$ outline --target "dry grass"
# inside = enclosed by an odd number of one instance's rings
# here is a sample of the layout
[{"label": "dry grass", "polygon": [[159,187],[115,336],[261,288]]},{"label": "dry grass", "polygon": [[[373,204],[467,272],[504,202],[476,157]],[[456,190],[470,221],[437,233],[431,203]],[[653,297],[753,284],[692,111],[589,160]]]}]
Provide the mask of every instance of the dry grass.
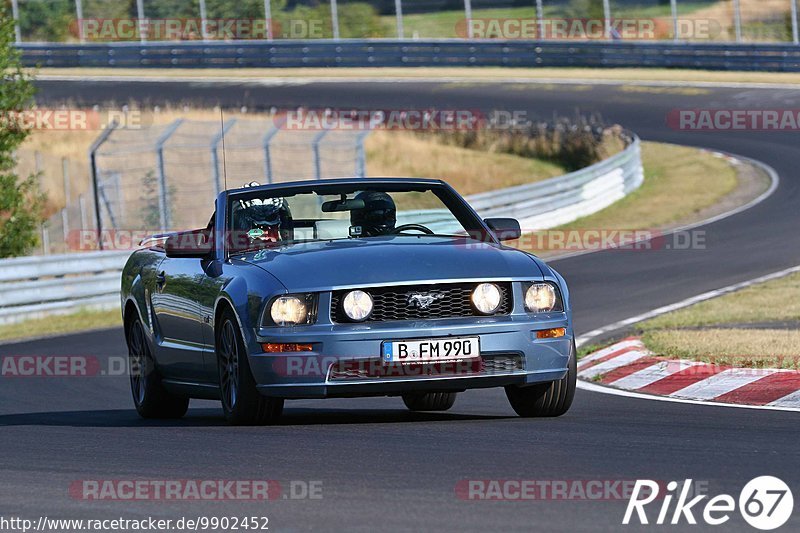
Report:
[{"label": "dry grass", "polygon": [[646,331],[727,324],[757,323],[765,320],[774,321],[800,321],[800,272],[784,278],[753,286],[734,293],[700,303],[684,309],[660,316],[636,326]]},{"label": "dry grass", "polygon": [[505,154],[478,151],[442,144],[433,139],[424,139],[412,133],[379,131],[369,136],[366,142],[368,172],[373,176],[398,176],[435,178],[447,181],[463,195],[475,193],[538,181],[563,174],[565,170],[557,164]]},{"label": "dry grass", "polygon": [[707,152],[693,148],[666,144],[645,142],[641,147],[646,179],[641,187],[623,199],[604,210],[566,225],[561,229],[655,229],[686,221],[705,208],[709,207],[734,190],[738,182],[735,169],[726,161]]},{"label": "dry grass", "polygon": [[43,319],[30,320],[15,324],[0,325],[0,340],[4,341],[29,339],[97,329],[117,327],[123,325],[119,309],[106,311],[84,310],[71,314],[63,315],[56,315]]},{"label": "dry grass", "polygon": [[75,77],[77,79],[89,76],[107,76],[141,78],[160,77],[173,79],[186,78],[217,78],[224,81],[240,78],[251,78],[271,80],[283,78],[329,78],[346,80],[352,78],[384,79],[389,78],[419,78],[431,80],[446,78],[457,78],[466,80],[498,82],[520,80],[549,80],[553,79],[597,81],[607,80],[624,83],[673,82],[752,83],[777,84],[800,84],[800,73],[777,72],[721,71],[710,71],[683,69],[620,68],[614,69],[572,68],[524,68],[514,69],[498,67],[457,67],[371,68],[341,68],[231,69],[169,69],[79,68],[69,69],[43,68],[37,72],[42,75]]},{"label": "dry grass", "polygon": [[644,335],[643,340],[647,347],[657,354],[669,357],[688,359],[747,368],[788,368],[797,369],[800,361],[800,331],[780,329],[712,329],[692,330],[669,329],[650,331]]}]

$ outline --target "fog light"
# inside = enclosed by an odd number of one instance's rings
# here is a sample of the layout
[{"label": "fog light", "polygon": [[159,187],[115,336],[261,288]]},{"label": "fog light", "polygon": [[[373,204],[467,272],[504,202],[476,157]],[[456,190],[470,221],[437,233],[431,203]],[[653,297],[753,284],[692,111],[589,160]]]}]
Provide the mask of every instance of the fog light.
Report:
[{"label": "fog light", "polygon": [[261,345],[264,352],[269,353],[303,352],[309,352],[313,350],[312,344],[282,343],[262,343]]},{"label": "fog light", "polygon": [[537,339],[547,339],[564,337],[566,334],[566,328],[551,328],[553,329],[540,330],[536,332]]}]

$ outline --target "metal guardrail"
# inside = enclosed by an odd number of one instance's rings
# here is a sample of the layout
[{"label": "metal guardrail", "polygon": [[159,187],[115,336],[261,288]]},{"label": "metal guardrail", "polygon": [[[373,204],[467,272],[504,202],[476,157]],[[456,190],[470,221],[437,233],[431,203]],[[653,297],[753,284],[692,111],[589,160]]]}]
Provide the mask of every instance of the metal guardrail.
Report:
[{"label": "metal guardrail", "polygon": [[91,43],[79,44],[45,43],[24,43],[18,44],[25,66],[60,67],[173,67],[182,68],[331,67],[414,67],[483,66],[526,67],[653,67],[722,70],[783,71],[800,71],[800,47],[792,44],[752,44],[627,41],[552,41],[432,39],[422,40],[401,40],[376,39],[372,40],[254,41],[216,42]]},{"label": "metal guardrail", "polygon": [[[121,272],[130,252],[121,251],[29,257],[0,260],[0,324],[17,322],[27,319],[74,311],[81,308],[112,309],[118,308]],[[576,172],[536,183],[474,195],[466,198],[483,217],[516,217],[525,230],[550,228],[600,210],[623,197],[643,182],[640,142],[634,135],[633,140],[626,149],[606,160]]]},{"label": "metal guardrail", "polygon": [[527,185],[523,185],[469,196],[466,200],[484,217],[511,217],[519,220],[523,230],[538,230],[556,227],[601,210],[622,198],[642,184],[644,177],[641,155],[641,141],[633,134],[630,144],[618,154],[584,169],[558,177]]},{"label": "metal guardrail", "polygon": [[53,314],[72,312],[80,308],[99,309],[118,308],[122,268],[130,255],[129,251],[117,252],[94,252],[75,254],[15,258],[0,260],[0,324],[15,323],[26,319],[39,318]]}]

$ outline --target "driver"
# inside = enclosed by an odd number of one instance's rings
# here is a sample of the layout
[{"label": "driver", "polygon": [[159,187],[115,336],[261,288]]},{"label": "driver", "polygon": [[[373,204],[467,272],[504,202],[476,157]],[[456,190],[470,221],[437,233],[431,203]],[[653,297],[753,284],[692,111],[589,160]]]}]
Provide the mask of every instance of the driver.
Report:
[{"label": "driver", "polygon": [[351,225],[355,227],[361,227],[361,236],[370,237],[385,235],[392,233],[396,224],[396,206],[391,196],[384,192],[372,191],[362,191],[354,198],[357,200],[363,200],[365,207],[362,209],[356,209],[351,211]]},{"label": "driver", "polygon": [[241,210],[236,218],[236,229],[246,233],[248,239],[251,243],[270,244],[291,240],[292,224],[292,216],[288,204],[284,198],[266,198],[244,201]]}]

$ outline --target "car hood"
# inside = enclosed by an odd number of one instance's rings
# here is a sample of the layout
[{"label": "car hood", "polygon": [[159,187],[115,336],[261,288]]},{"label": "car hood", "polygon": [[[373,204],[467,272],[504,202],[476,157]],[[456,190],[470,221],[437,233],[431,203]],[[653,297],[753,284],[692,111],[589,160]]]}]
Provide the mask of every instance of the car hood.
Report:
[{"label": "car hood", "polygon": [[395,284],[417,281],[473,280],[503,278],[540,278],[543,274],[538,262],[529,254],[507,247],[461,238],[395,236],[379,238],[340,240],[297,244],[272,250],[264,250],[244,255],[240,259],[263,269],[279,279],[290,291],[306,291],[374,285]]}]

